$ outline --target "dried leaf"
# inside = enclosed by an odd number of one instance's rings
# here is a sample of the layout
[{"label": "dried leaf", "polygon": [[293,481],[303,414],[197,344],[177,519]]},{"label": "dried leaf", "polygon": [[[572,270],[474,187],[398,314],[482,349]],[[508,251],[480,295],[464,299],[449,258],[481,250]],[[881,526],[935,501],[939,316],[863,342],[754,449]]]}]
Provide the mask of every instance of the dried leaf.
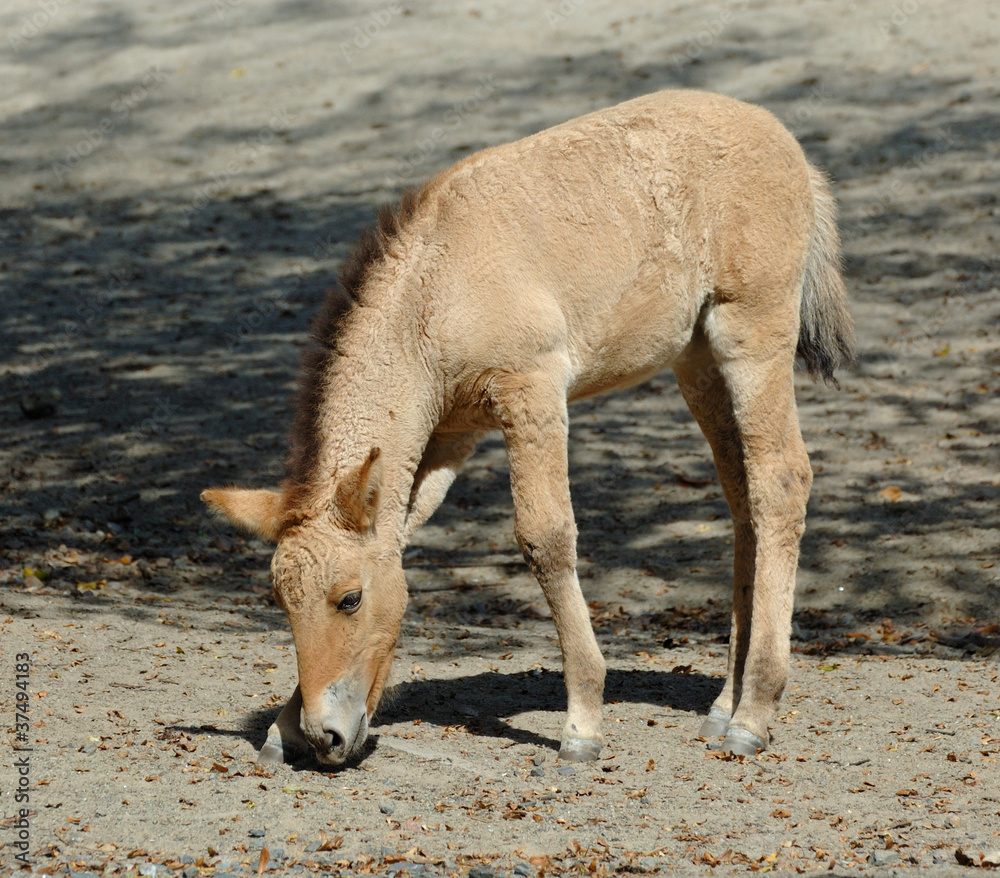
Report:
[{"label": "dried leaf", "polygon": [[879,494],[881,498],[890,502],[897,502],[902,496],[903,492],[898,486],[889,486],[882,490]]},{"label": "dried leaf", "polygon": [[317,851],[331,851],[339,849],[344,842],[343,836],[336,836],[330,839],[322,829],[318,831],[320,843]]},{"label": "dried leaf", "polygon": [[264,873],[270,858],[269,850],[264,846],[261,850],[259,861],[256,868],[257,875]]},{"label": "dried leaf", "polygon": [[967,854],[960,848],[956,849],[955,856],[958,863],[963,866],[977,866],[978,864],[972,857]]}]

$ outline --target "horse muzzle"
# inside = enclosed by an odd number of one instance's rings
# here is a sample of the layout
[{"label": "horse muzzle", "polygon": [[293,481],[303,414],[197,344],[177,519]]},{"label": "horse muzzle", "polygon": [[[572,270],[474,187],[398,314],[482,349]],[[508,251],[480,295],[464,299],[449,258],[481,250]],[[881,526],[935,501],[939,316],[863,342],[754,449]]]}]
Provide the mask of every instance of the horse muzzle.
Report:
[{"label": "horse muzzle", "polygon": [[352,708],[350,701],[338,696],[339,685],[333,684],[324,692],[321,711],[307,713],[303,707],[301,719],[301,728],[314,750],[318,760],[325,764],[338,766],[360,751],[367,739],[369,730],[367,711],[364,700],[358,698],[359,705],[357,709]]}]

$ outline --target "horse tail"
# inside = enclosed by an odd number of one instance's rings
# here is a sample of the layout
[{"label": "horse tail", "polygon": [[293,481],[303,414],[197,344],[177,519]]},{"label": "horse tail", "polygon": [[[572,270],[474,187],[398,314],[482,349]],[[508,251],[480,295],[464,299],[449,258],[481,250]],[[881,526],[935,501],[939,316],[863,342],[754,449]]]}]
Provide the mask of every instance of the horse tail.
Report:
[{"label": "horse tail", "polygon": [[840,243],[836,219],[836,204],[824,174],[810,165],[809,171],[814,204],[814,229],[804,267],[800,308],[800,329],[797,351],[811,377],[839,386],[834,375],[835,370],[850,365],[854,357],[854,326],[841,273]]}]

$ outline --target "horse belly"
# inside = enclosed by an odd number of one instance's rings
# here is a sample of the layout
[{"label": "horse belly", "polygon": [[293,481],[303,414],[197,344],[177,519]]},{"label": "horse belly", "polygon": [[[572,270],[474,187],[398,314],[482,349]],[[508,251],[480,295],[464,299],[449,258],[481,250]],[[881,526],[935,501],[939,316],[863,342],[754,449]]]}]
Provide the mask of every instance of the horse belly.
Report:
[{"label": "horse belly", "polygon": [[570,359],[573,366],[573,378],[569,390],[569,399],[578,399],[632,386],[648,379],[669,366],[677,359],[689,343],[700,313],[700,303],[705,297],[694,295],[670,295],[661,289],[658,293],[624,298],[614,310],[606,315],[607,319],[598,336],[600,342],[595,346],[570,344]]}]

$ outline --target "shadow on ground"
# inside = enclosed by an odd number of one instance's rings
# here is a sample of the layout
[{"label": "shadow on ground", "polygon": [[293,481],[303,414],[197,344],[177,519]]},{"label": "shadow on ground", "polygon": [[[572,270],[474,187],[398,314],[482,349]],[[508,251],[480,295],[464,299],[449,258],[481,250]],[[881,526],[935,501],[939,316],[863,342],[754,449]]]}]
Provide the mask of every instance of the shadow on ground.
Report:
[{"label": "shadow on ground", "polygon": [[[40,191],[31,205],[0,210],[5,260],[0,266],[6,303],[0,322],[0,345],[9,355],[0,433],[7,472],[0,483],[5,552],[21,559],[79,541],[151,561],[164,556],[218,568],[198,581],[205,594],[228,593],[252,570],[264,567],[266,551],[209,522],[196,500],[202,487],[223,482],[266,486],[280,480],[289,400],[307,324],[334,276],[335,263],[371,216],[383,191],[377,184],[361,195],[328,190],[290,202],[265,189],[247,196],[192,200],[191,193],[152,188],[111,199],[68,184]],[[648,536],[662,520],[710,522],[726,515],[705,446],[668,376],[607,400],[576,405],[572,474],[582,553],[590,558],[592,582],[613,571],[677,581],[699,577],[726,601],[729,551],[724,533],[700,539],[696,551]],[[843,182],[909,163],[917,171],[950,154],[972,160],[996,141],[1000,120],[994,112],[957,119],[927,111],[889,134],[857,139],[848,151],[827,147],[835,119],[903,100],[951,106],[949,97],[961,84],[937,81],[930,72],[906,80],[819,69],[754,98],[796,124],[807,150]],[[480,109],[502,126],[506,107],[529,102],[538,83],[547,83],[570,104],[606,104],[663,87],[707,87],[727,69],[770,61],[751,33],[740,31],[720,40],[698,58],[627,68],[618,54],[602,50],[571,59],[539,56],[498,78],[496,99]],[[888,529],[918,541],[943,527],[996,528],[1000,486],[984,483],[956,487],[947,499],[873,508],[866,497],[823,481],[835,500],[814,496],[801,566],[819,583],[845,565],[836,540],[873,541]],[[1000,284],[998,260],[936,253],[853,251],[848,240],[848,271],[870,285],[894,275],[926,281],[906,295],[940,297],[942,272],[950,272],[947,291],[973,300]],[[433,521],[446,531],[472,519],[494,532],[509,530],[510,502],[499,446],[492,440],[489,468],[473,468]],[[907,593],[907,576],[917,559],[895,556],[835,576],[844,610],[873,591],[891,612],[918,617],[925,607]],[[960,569],[968,549],[957,545],[932,559],[955,573],[940,584],[960,603],[955,616],[976,617],[995,607],[995,582],[991,571]],[[851,234],[875,234],[897,223],[927,236],[952,219],[932,198],[919,213],[853,204],[848,221]],[[325,122],[285,133],[289,141],[324,137],[333,129],[364,129],[371,107],[363,99],[332,112]],[[402,76],[397,86],[428,96],[397,121],[403,134],[447,109],[434,103],[435,78]],[[919,425],[929,412],[919,397],[886,391],[863,405],[895,412],[902,424]],[[59,389],[63,398],[53,418],[29,421],[17,409],[22,394],[37,389]],[[978,413],[983,393],[962,387],[947,403],[984,433],[998,428],[992,415]],[[200,129],[191,152],[242,142],[248,131],[220,123]],[[88,36],[120,45],[131,33],[128,21],[112,16],[92,18]],[[99,115],[120,84],[109,84],[66,110],[83,123]],[[485,540],[453,548],[446,563],[456,567],[484,563],[497,552]],[[426,158],[427,172],[483,144],[456,139]],[[813,456],[820,463],[839,440],[855,442],[870,431],[845,423]],[[893,366],[893,351],[861,351],[860,373]],[[15,123],[44,140],[49,119],[29,109]],[[312,16],[313,4],[276,5],[274,22]],[[528,114],[506,136],[529,133],[561,119]],[[908,494],[934,496],[934,483],[918,475],[901,486]],[[599,460],[577,453],[596,433],[608,451]],[[956,460],[979,465],[987,450],[956,446]],[[440,75],[474,82],[481,71],[467,68]],[[833,423],[853,381],[843,396],[826,396]],[[663,458],[684,460],[683,470],[648,463]],[[42,59],[55,35],[29,47]],[[818,88],[821,96],[808,114],[798,113]],[[407,711],[406,689],[392,710]],[[190,32],[184,39],[210,40],[211,34]],[[5,175],[27,172],[9,161]],[[453,698],[442,682],[438,700]],[[67,582],[87,574],[70,568]],[[714,613],[723,631],[727,612]]]}]

